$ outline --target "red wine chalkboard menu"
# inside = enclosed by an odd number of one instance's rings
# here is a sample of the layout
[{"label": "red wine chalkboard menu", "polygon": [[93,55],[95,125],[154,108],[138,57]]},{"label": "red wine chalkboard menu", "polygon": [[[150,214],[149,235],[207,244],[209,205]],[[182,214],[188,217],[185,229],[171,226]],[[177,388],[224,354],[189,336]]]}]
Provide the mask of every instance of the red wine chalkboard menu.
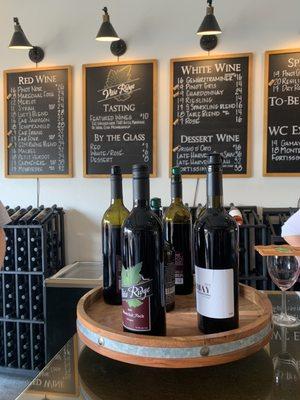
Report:
[{"label": "red wine chalkboard menu", "polygon": [[30,69],[20,69],[4,71],[5,134],[5,176],[13,178],[24,177],[30,178],[39,177],[72,177],[71,102],[71,66]]},{"label": "red wine chalkboard menu", "polygon": [[264,149],[264,176],[300,176],[300,49],[295,50],[289,50],[267,51],[265,57],[265,92]]},{"label": "red wine chalkboard menu", "polygon": [[245,177],[250,176],[250,148],[251,94],[250,87],[252,68],[252,53],[220,56],[176,59],[171,60],[171,85],[170,89],[171,97],[170,136],[170,162],[171,166],[177,165],[181,167],[182,173],[187,177],[200,177],[206,174],[206,155],[213,152],[221,152],[224,158],[224,174],[233,177]]},{"label": "red wine chalkboard menu", "polygon": [[121,166],[123,175],[131,175],[132,165],[136,163],[147,163],[152,176],[156,176],[156,95],[157,73],[157,62],[153,60],[143,60],[112,63],[90,64],[83,66],[84,122],[84,177],[106,177],[110,172],[110,167],[115,164]]}]

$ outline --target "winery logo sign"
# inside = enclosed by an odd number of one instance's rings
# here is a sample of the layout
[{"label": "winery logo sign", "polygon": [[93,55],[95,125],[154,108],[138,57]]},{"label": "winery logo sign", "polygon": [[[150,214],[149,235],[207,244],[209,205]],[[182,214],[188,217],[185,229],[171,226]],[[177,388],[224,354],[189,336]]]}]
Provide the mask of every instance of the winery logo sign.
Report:
[{"label": "winery logo sign", "polygon": [[110,69],[108,73],[105,85],[103,89],[98,90],[102,98],[98,101],[99,103],[115,99],[116,101],[123,102],[128,101],[131,97],[133,93],[138,91],[142,89],[138,85],[139,78],[132,79],[132,65],[128,65],[118,69]]}]

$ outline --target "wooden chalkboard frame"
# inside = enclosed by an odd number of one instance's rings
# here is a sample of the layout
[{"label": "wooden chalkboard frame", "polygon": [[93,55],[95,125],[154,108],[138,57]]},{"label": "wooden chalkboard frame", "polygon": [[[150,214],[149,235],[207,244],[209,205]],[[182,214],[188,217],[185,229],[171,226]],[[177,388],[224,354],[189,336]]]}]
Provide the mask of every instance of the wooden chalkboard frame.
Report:
[{"label": "wooden chalkboard frame", "polygon": [[[223,178],[248,178],[252,176],[251,150],[252,148],[252,122],[253,94],[252,87],[253,65],[253,53],[247,53],[223,54],[211,56],[200,56],[176,58],[170,60],[170,100],[169,133],[169,177],[172,166],[173,133],[173,96],[174,64],[181,61],[183,62],[190,61],[220,59],[248,57],[249,58],[248,69],[248,103],[247,118],[248,116],[247,125],[247,172],[244,174],[223,174]],[[206,174],[183,174],[182,178],[205,178]]]},{"label": "wooden chalkboard frame", "polygon": [[[3,71],[3,78],[4,94],[3,98],[4,104],[4,146],[5,178],[16,179],[22,179],[26,178],[30,179],[35,178],[69,178],[73,177],[73,150],[72,125],[73,119],[72,112],[73,108],[72,89],[72,65],[64,65],[62,66],[41,67],[35,68],[31,68],[9,69]],[[7,135],[8,129],[8,106],[7,91],[8,87],[7,83],[9,74],[13,73],[26,72],[47,71],[50,70],[67,70],[68,80],[68,170],[68,174],[34,174],[30,175],[24,174],[9,174],[8,154],[7,150],[8,146],[8,139]]]},{"label": "wooden chalkboard frame", "polygon": [[268,95],[269,73],[269,59],[271,55],[293,53],[300,53],[300,48],[292,48],[294,49],[289,49],[271,50],[265,51],[264,79],[264,119],[263,126],[264,124],[263,133],[263,177],[300,177],[300,172],[267,172],[267,161],[268,139]]},{"label": "wooden chalkboard frame", "polygon": [[[109,174],[87,174],[87,164],[86,145],[87,141],[86,118],[86,73],[87,69],[97,67],[122,65],[131,64],[133,65],[140,64],[152,63],[153,67],[153,126],[152,145],[153,155],[152,153],[153,171],[151,175],[150,173],[150,178],[157,177],[157,103],[158,68],[158,59],[144,59],[142,60],[131,60],[111,62],[84,64],[82,65],[83,101],[82,103],[83,107],[83,175],[84,178],[106,178],[110,176]],[[128,178],[132,177],[132,174],[123,174],[123,178]]]}]

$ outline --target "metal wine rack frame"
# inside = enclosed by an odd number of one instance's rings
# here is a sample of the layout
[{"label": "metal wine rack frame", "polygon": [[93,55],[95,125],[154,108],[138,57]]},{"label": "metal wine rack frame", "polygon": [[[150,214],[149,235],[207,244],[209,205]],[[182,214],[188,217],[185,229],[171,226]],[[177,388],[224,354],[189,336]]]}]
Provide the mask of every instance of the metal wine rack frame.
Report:
[{"label": "metal wine rack frame", "polygon": [[[8,225],[4,227],[7,239],[7,250],[4,269],[0,271],[0,367],[20,369],[24,371],[40,370],[47,363],[46,312],[47,306],[44,279],[58,272],[65,264],[64,233],[64,212],[62,208],[56,208],[52,215],[42,225]],[[11,311],[7,312],[7,304],[10,304]],[[21,251],[22,257],[19,256]]]}]

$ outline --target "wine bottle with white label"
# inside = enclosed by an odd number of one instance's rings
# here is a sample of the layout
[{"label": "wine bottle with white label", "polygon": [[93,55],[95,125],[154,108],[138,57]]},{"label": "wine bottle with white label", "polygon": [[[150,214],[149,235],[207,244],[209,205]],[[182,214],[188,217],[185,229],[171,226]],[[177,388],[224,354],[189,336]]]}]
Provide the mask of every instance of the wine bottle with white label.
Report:
[{"label": "wine bottle with white label", "polygon": [[195,269],[196,279],[196,298],[199,329],[206,334],[221,332],[238,328],[239,323],[238,306],[238,284],[239,264],[238,249],[239,245],[238,238],[238,227],[236,222],[225,210],[223,204],[222,169],[222,158],[220,154],[215,153],[208,156],[207,167],[207,201],[206,210],[195,223],[194,230]]},{"label": "wine bottle with white label", "polygon": [[163,336],[166,332],[166,318],[164,284],[163,243],[162,224],[155,214],[150,210],[149,193],[149,171],[147,165],[141,164],[133,165],[133,194],[134,204],[133,209],[125,221],[122,227],[122,250],[123,254],[122,259],[123,263],[122,272],[122,311],[123,327],[125,331],[136,333]]},{"label": "wine bottle with white label", "polygon": [[182,181],[180,167],[172,167],[171,188],[171,196],[172,200],[170,205],[165,212],[163,217],[164,237],[167,242],[171,244],[175,254],[175,291],[176,295],[186,295],[192,293],[193,289],[192,251],[192,221],[190,212],[187,207],[183,204],[182,197]]},{"label": "wine bottle with white label", "polygon": [[126,208],[123,203],[122,180],[121,169],[119,166],[112,166],[111,171],[111,205],[104,214],[102,221],[102,244],[103,266],[103,296],[106,303],[119,305],[122,303],[121,294],[121,272],[122,268],[121,239],[121,227],[129,212]]}]

